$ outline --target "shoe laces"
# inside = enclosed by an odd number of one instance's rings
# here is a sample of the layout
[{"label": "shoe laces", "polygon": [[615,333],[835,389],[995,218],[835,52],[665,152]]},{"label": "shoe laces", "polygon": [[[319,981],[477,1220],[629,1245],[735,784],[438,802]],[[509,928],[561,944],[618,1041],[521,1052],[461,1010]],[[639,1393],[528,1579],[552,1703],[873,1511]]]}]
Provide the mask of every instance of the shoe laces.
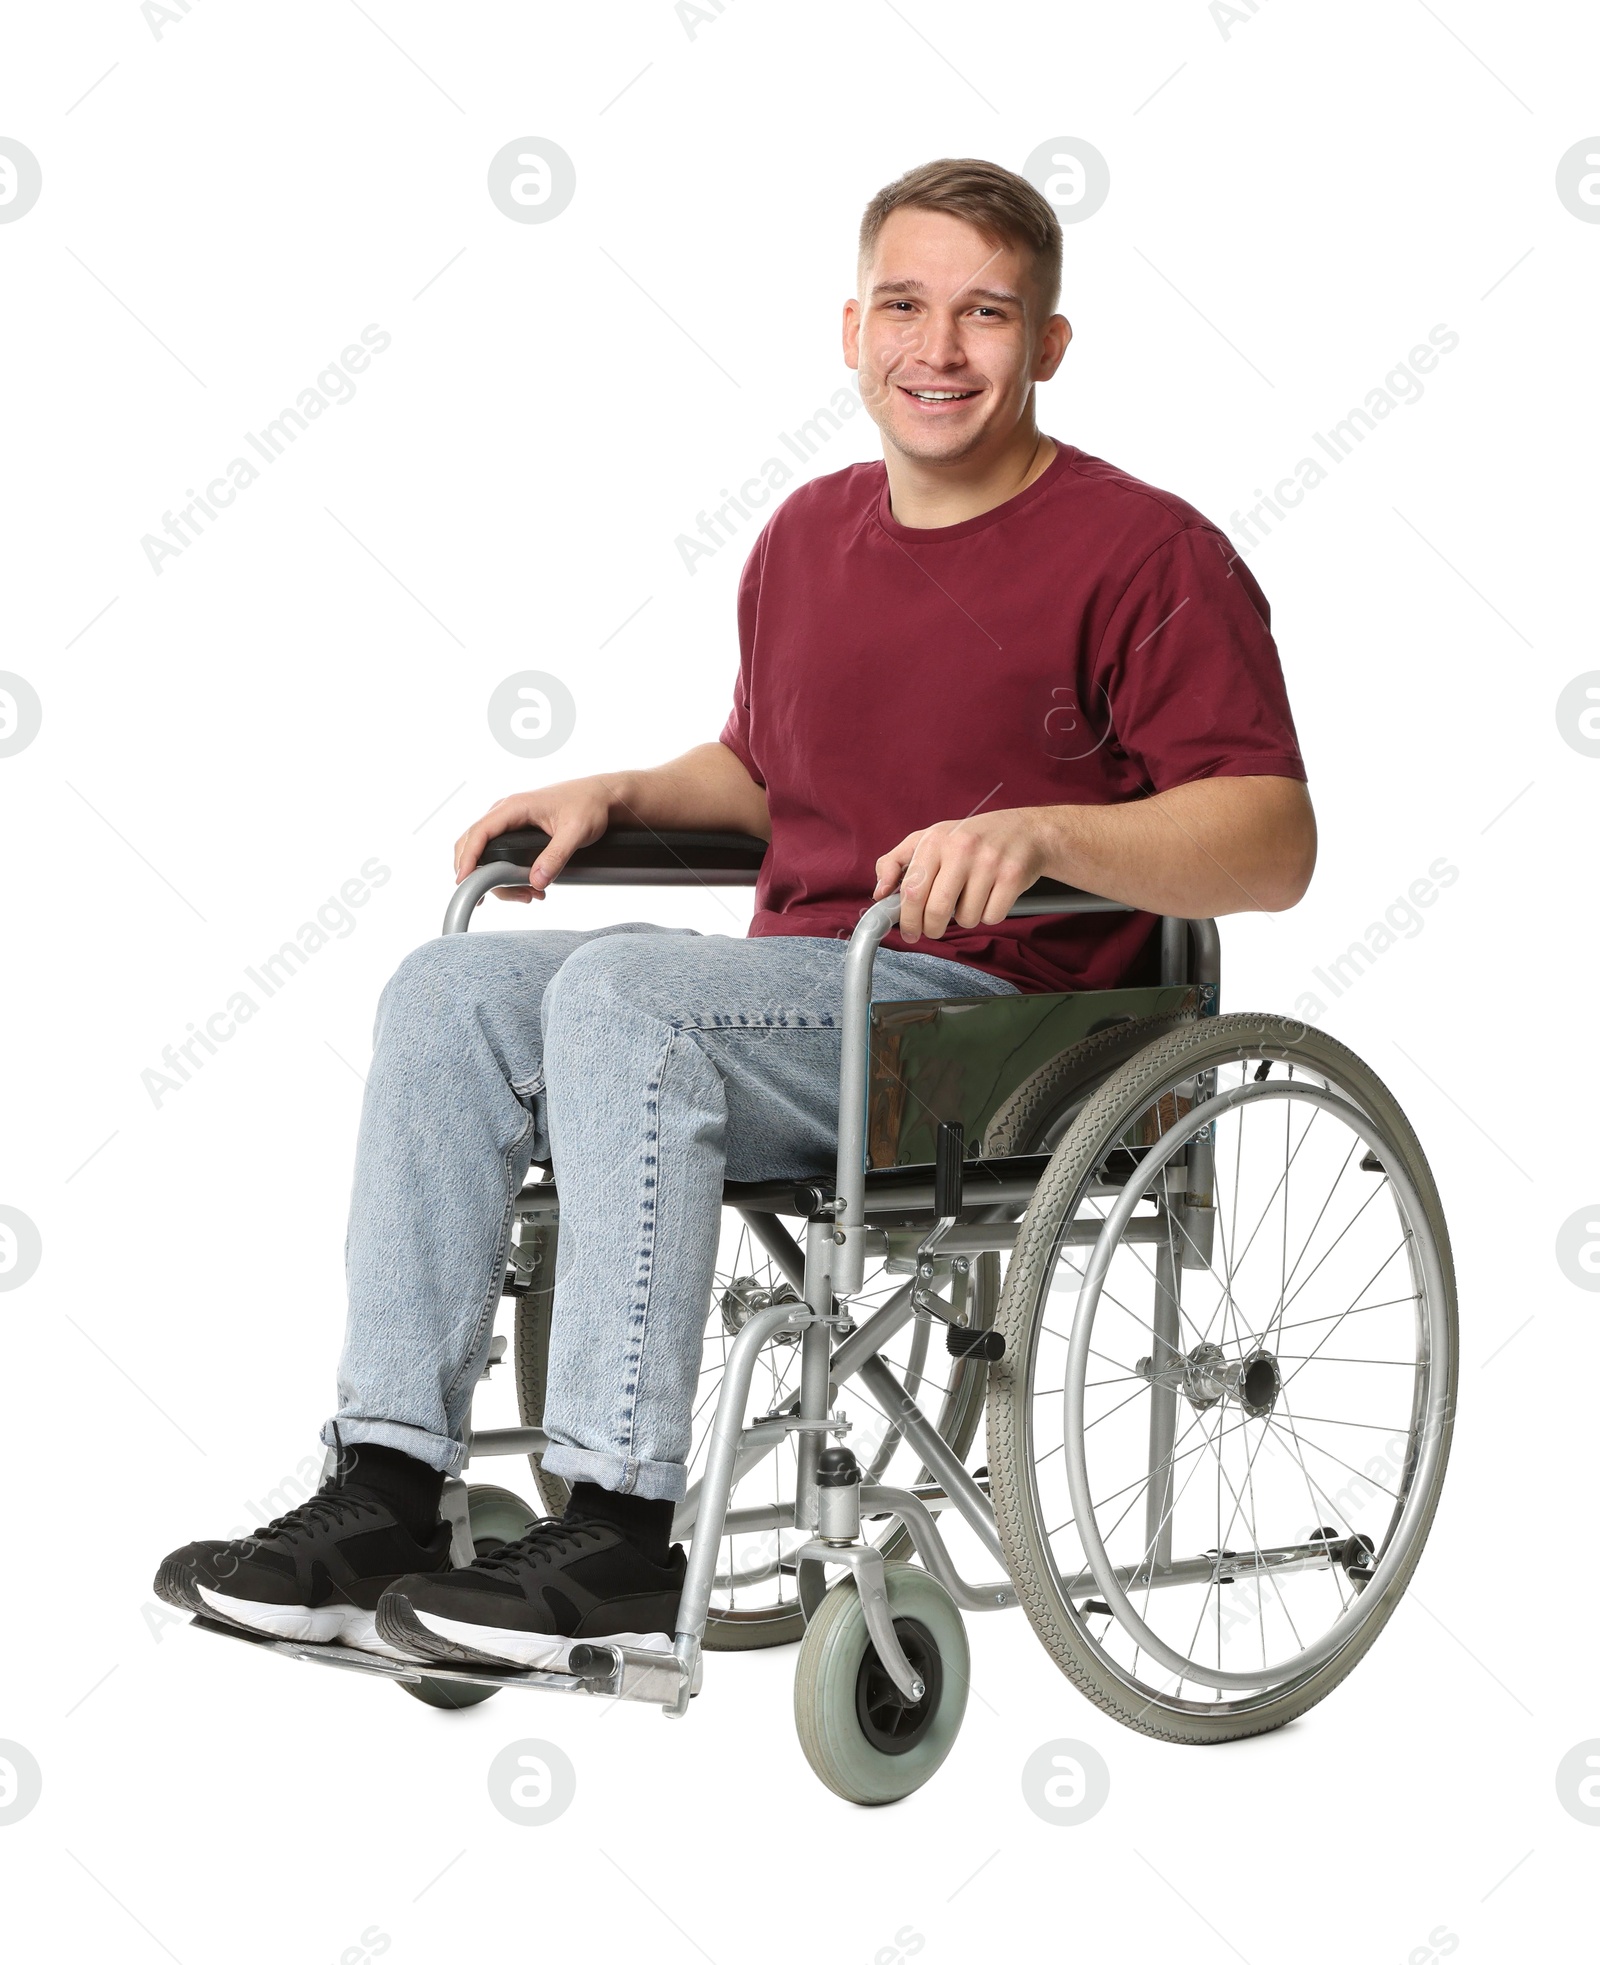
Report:
[{"label": "shoe laces", "polygon": [[337,1527],[363,1514],[377,1512],[378,1505],[375,1500],[349,1490],[330,1489],[319,1492],[242,1540],[247,1547],[269,1543],[288,1543],[305,1538],[323,1529]]},{"label": "shoe laces", "polygon": [[472,1567],[481,1571],[514,1571],[529,1561],[548,1553],[561,1553],[576,1548],[602,1524],[585,1519],[567,1520],[557,1516],[537,1519],[518,1539],[487,1555],[476,1558]]}]

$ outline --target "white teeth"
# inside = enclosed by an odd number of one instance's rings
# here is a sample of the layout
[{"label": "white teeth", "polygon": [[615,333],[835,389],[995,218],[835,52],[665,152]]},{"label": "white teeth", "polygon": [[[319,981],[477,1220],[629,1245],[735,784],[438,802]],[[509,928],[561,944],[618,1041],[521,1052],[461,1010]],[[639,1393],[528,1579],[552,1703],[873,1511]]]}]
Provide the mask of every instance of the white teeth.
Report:
[{"label": "white teeth", "polygon": [[970,391],[914,391],[910,391],[918,400],[933,401],[941,401],[963,399],[975,393]]}]

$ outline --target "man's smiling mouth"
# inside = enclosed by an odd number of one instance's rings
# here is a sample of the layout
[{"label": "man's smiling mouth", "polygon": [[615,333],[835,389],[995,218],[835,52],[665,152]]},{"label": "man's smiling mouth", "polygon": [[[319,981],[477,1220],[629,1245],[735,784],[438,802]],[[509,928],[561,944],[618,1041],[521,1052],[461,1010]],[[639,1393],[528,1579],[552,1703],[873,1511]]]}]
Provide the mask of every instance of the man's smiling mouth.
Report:
[{"label": "man's smiling mouth", "polygon": [[971,399],[980,392],[974,389],[961,390],[919,389],[899,384],[902,392],[917,402],[934,406],[939,406]]}]

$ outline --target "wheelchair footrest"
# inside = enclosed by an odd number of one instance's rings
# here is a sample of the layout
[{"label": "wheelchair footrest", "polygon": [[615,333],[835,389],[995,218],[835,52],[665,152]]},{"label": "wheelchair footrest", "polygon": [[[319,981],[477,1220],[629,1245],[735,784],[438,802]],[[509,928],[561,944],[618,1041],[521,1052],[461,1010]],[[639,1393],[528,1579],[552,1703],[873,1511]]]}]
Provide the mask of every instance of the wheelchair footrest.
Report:
[{"label": "wheelchair footrest", "polygon": [[[667,1707],[676,1701],[682,1676],[675,1654],[602,1643],[573,1647],[573,1672],[523,1670],[508,1666],[502,1671],[450,1665],[444,1662],[395,1660],[342,1645],[280,1640],[199,1616],[192,1619],[192,1627],[254,1646],[294,1661],[326,1665],[400,1683],[438,1682],[583,1694]],[[700,1674],[697,1669],[694,1691],[698,1691]]]}]

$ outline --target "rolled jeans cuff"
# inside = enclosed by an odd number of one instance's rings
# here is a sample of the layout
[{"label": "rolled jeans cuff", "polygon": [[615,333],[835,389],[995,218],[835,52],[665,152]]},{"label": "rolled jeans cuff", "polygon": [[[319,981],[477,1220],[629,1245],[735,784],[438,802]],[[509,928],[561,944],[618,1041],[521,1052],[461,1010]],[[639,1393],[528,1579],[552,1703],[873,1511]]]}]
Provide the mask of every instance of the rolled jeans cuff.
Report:
[{"label": "rolled jeans cuff", "polygon": [[459,1475],[466,1462],[466,1449],[461,1443],[401,1421],[342,1419],[325,1421],[319,1437],[330,1448],[363,1444],[381,1445],[397,1450],[445,1475]]},{"label": "rolled jeans cuff", "polygon": [[683,1465],[665,1461],[630,1459],[625,1455],[552,1442],[540,1460],[543,1471],[571,1482],[581,1480],[618,1492],[635,1495],[643,1499],[680,1501],[687,1492],[687,1470]]}]

